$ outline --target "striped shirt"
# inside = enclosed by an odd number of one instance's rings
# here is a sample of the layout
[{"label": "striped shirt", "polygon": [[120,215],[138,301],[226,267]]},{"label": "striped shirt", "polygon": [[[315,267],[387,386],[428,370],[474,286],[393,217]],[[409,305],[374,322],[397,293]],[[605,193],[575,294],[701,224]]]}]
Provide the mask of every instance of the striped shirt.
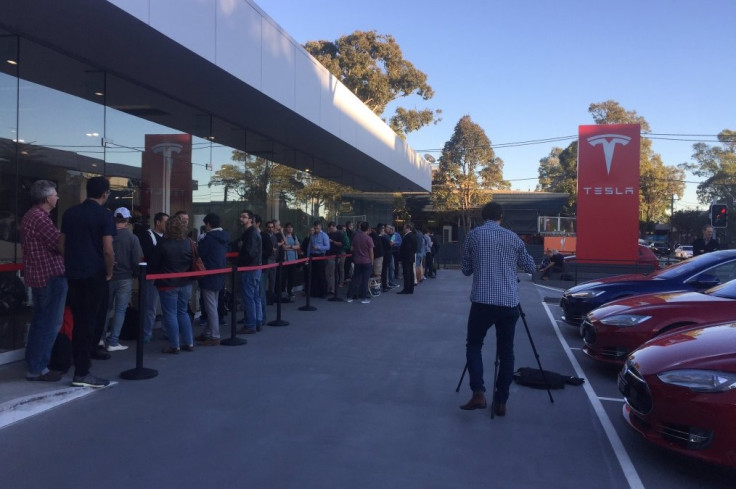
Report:
[{"label": "striped shirt", "polygon": [[24,278],[27,286],[38,288],[46,286],[49,277],[63,276],[65,272],[64,261],[58,250],[60,232],[54,225],[48,213],[38,206],[34,206],[22,218],[20,232],[24,266]]},{"label": "striped shirt", "polygon": [[489,220],[481,226],[475,228],[469,232],[463,246],[461,266],[462,272],[467,276],[473,275],[473,281],[470,300],[478,303],[509,307],[516,307],[519,303],[519,299],[517,279],[517,267],[531,274],[535,271],[535,264],[533,259],[528,253],[522,240],[513,232],[500,226],[497,222]]}]

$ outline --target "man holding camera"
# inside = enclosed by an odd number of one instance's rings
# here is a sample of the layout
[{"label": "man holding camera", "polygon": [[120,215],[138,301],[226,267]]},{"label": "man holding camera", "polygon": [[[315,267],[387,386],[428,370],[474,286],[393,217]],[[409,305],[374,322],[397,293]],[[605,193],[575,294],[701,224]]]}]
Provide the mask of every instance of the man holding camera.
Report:
[{"label": "man holding camera", "polygon": [[514,359],[513,347],[515,326],[520,314],[517,278],[517,267],[531,274],[536,270],[534,260],[528,253],[522,240],[513,232],[500,226],[503,210],[500,204],[491,201],[482,208],[484,224],[471,230],[466,239],[463,248],[461,268],[464,275],[473,277],[471,296],[471,307],[467,324],[466,364],[469,375],[469,382],[473,395],[470,401],[459,407],[464,410],[470,410],[487,408],[483,376],[482,347],[488,328],[496,326],[496,350],[500,365],[493,395],[492,409],[497,416],[505,416],[510,383],[513,379]]}]

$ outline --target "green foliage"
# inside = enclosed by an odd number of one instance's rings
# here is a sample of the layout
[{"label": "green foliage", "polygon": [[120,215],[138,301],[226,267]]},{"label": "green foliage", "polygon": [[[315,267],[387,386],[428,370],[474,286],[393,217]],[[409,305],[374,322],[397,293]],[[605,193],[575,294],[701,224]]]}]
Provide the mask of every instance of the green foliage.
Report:
[{"label": "green foliage", "polygon": [[300,189],[296,190],[295,195],[296,199],[299,200],[312,203],[313,209],[317,209],[324,206],[326,215],[335,218],[340,201],[343,194],[354,192],[352,188],[325,179],[309,176],[305,179],[304,186]]},{"label": "green foliage", "polygon": [[472,121],[469,115],[461,118],[455,127],[452,137],[444,146],[439,161],[439,167],[433,176],[432,195],[435,208],[439,210],[459,212],[462,224],[466,231],[470,229],[470,211],[487,202],[490,190],[509,187],[509,183],[502,179],[503,162],[495,156],[490,140],[481,127]]},{"label": "green foliage", "polygon": [[393,217],[394,221],[398,221],[409,222],[411,219],[411,214],[407,206],[406,198],[400,193],[394,193],[393,206]]},{"label": "green foliage", "polygon": [[671,220],[671,233],[673,240],[684,244],[688,244],[695,238],[700,237],[703,226],[710,223],[709,217],[707,212],[695,210],[680,210],[673,213]]},{"label": "green foliage", "polygon": [[693,153],[692,158],[696,162],[680,164],[681,168],[689,170],[695,175],[705,179],[697,187],[698,201],[704,204],[714,201],[724,201],[732,203],[736,192],[736,131],[725,129],[718,134],[719,146],[709,146],[704,143],[697,143],[693,145]]},{"label": "green foliage", "polygon": [[218,186],[224,186],[224,192],[223,200],[228,201],[230,193],[234,193],[237,201],[244,201],[253,205],[264,206],[271,192],[278,191],[281,197],[287,201],[292,200],[295,192],[303,186],[297,179],[297,171],[284,165],[274,163],[266,159],[247,154],[241,151],[233,150],[232,155],[233,164],[223,164],[219,170],[215,171],[207,187]]},{"label": "green foliage", "polygon": [[[424,100],[430,100],[434,95],[434,91],[427,82],[427,75],[414,67],[412,63],[404,59],[400,48],[392,35],[382,35],[374,31],[356,31],[351,34],[342,36],[334,42],[324,40],[307,42],[303,47],[335,76],[377,115],[383,115],[389,103],[401,97],[417,95]],[[439,120],[438,116],[441,111],[426,109],[422,110],[398,108],[390,120],[390,125],[397,133],[402,135]]]},{"label": "green foliage", "polygon": [[541,191],[567,193],[569,195],[568,200],[563,209],[563,214],[573,216],[576,214],[577,199],[577,164],[578,142],[574,141],[564,149],[557,147],[553,148],[548,156],[540,160],[539,173],[539,183],[536,189]]}]

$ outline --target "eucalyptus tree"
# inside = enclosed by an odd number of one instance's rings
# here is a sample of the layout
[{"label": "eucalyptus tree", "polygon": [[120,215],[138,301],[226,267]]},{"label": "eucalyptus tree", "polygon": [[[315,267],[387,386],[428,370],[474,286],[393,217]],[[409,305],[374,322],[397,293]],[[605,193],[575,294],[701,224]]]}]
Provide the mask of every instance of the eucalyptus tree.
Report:
[{"label": "eucalyptus tree", "polygon": [[503,163],[495,154],[489,138],[478,124],[474,123],[469,115],[464,115],[456,125],[451,139],[445,143],[439,161],[438,168],[433,177],[432,188],[433,203],[436,209],[446,211],[456,211],[459,215],[459,223],[467,232],[471,226],[471,211],[487,202],[493,189],[506,189],[510,187],[509,183],[502,178]]},{"label": "eucalyptus tree", "polygon": [[[404,58],[400,47],[392,35],[380,34],[375,31],[357,31],[333,41],[320,40],[307,42],[304,47],[312,55],[373,111],[376,115],[383,116],[388,105],[395,100],[412,95],[418,95],[424,100],[430,100],[434,95],[434,91],[427,82],[427,75]],[[440,109],[412,109],[397,107],[388,122],[389,126],[401,136],[430,124],[439,122]]]}]

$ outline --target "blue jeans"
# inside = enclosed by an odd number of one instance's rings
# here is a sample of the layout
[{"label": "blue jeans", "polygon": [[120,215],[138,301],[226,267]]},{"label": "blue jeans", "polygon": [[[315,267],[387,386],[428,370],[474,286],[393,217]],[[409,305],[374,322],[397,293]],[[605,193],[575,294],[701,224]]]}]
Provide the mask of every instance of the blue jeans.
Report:
[{"label": "blue jeans", "polygon": [[161,304],[163,323],[171,348],[180,348],[179,336],[181,332],[181,339],[184,345],[193,345],[193,340],[192,325],[187,308],[191,292],[191,285],[187,285],[167,290],[160,290],[159,293]]},{"label": "blue jeans", "polygon": [[[118,345],[120,333],[125,318],[125,314],[131,298],[133,279],[112,280],[109,284],[108,320],[104,331],[110,331],[108,342],[109,345]],[[109,317],[109,313],[114,310],[114,314],[111,321]]]},{"label": "blue jeans", "polygon": [[58,333],[61,328],[68,287],[66,278],[59,276],[49,278],[45,287],[32,287],[33,305],[33,316],[31,320],[25,352],[25,357],[27,364],[27,376],[31,377],[46,373],[52,349]]},{"label": "blue jeans", "polygon": [[514,342],[515,326],[520,314],[518,307],[505,307],[472,302],[467,327],[466,359],[468,370],[470,386],[473,392],[480,391],[485,392],[483,377],[483,370],[482,351],[483,341],[489,328],[494,325],[496,326],[496,352],[499,359],[498,377],[495,384],[496,388],[493,397],[493,402],[500,404],[505,404],[509,396],[509,388],[513,379],[514,361]]},{"label": "blue jeans", "polygon": [[254,329],[261,324],[263,317],[260,292],[260,286],[261,270],[247,271],[241,273],[241,291],[245,313],[245,327],[248,329]]}]

